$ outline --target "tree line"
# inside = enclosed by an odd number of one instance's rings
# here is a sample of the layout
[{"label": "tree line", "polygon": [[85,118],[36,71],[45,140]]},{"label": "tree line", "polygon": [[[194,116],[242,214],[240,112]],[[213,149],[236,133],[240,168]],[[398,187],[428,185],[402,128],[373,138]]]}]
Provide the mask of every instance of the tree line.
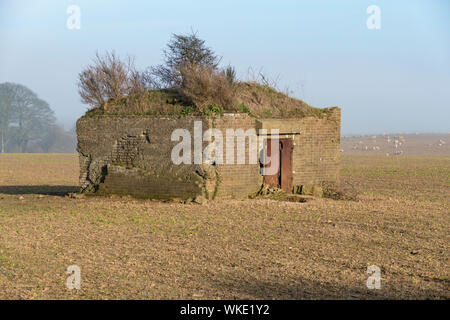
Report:
[{"label": "tree line", "polygon": [[22,153],[29,152],[74,152],[75,148],[76,140],[74,132],[67,132],[60,126],[56,124],[56,118],[54,112],[46,101],[42,100],[31,90],[25,86],[20,84],[5,82],[7,83],[0,83],[0,153],[13,152],[18,152]]}]

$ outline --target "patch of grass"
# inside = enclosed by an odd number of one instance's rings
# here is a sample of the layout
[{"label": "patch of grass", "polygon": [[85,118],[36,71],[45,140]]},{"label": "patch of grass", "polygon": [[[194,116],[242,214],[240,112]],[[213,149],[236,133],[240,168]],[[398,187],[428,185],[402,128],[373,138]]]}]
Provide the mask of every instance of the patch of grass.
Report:
[{"label": "patch of grass", "polygon": [[195,109],[191,106],[184,106],[181,112],[181,114],[186,116],[187,115],[193,114],[195,111]]},{"label": "patch of grass", "polygon": [[205,115],[209,116],[210,115],[219,115],[223,113],[223,109],[219,106],[215,104],[213,104],[207,108],[203,108],[201,111],[202,114]]},{"label": "patch of grass", "polygon": [[251,115],[251,111],[250,110],[244,103],[240,103],[238,106],[238,109],[240,113],[246,113],[250,115]]},{"label": "patch of grass", "polygon": [[268,110],[269,109],[264,109],[263,114],[264,112],[264,116],[269,117],[273,116],[272,115],[272,111]]},{"label": "patch of grass", "polygon": [[212,104],[209,108],[210,111],[215,114],[221,114],[223,113],[223,109],[219,106],[215,104]]}]

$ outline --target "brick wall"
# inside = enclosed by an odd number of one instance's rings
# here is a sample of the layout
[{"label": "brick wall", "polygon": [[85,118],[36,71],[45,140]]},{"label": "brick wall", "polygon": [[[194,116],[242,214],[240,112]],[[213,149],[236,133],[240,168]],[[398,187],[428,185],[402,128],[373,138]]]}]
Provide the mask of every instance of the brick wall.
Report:
[{"label": "brick wall", "polygon": [[[260,174],[260,169],[258,159],[256,164],[250,164],[249,158],[251,152],[257,156],[258,151],[257,144],[251,149],[250,139],[253,138],[257,143],[257,138],[255,126],[256,119],[245,114],[227,114],[219,118],[214,119],[213,127],[220,130],[223,134],[225,138],[226,129],[241,129],[245,132],[250,129],[254,132],[250,137],[245,137],[245,149],[242,148],[245,154],[245,164],[238,164],[238,139],[234,137],[234,143],[229,140],[229,144],[224,137],[223,164],[218,164],[218,171],[220,179],[220,183],[217,189],[217,197],[222,198],[246,198],[251,194],[257,192],[260,188],[262,184],[262,177]],[[226,164],[227,155],[231,152],[234,154],[233,161],[234,164]]]},{"label": "brick wall", "polygon": [[325,181],[339,183],[340,149],[340,109],[334,108],[330,117],[325,119],[309,118],[302,119],[300,123],[300,134],[295,136],[295,142],[293,158],[294,181],[293,185],[318,184]]},{"label": "brick wall", "polygon": [[[106,116],[84,117],[77,122],[78,148],[80,159],[80,182],[82,193],[100,193],[131,194],[139,197],[169,199],[177,198],[186,199],[201,196],[208,198],[246,198],[251,194],[259,190],[263,180],[260,174],[259,162],[249,165],[249,153],[258,155],[259,145],[252,149],[249,138],[245,139],[245,164],[236,164],[238,149],[236,137],[233,143],[227,143],[225,136],[227,129],[254,130],[251,138],[255,138],[259,128],[278,129],[293,139],[295,144],[293,154],[294,185],[317,184],[323,181],[339,182],[340,109],[334,108],[328,117],[322,119],[316,118],[307,118],[296,120],[258,120],[245,114],[227,114],[214,118],[197,118],[191,117],[175,118],[164,118],[129,116],[123,117]],[[219,129],[223,136],[223,163],[184,164],[176,165],[171,161],[171,153],[178,141],[171,141],[172,132],[176,129],[181,128],[188,130],[193,138],[194,121],[201,121],[203,132],[212,128]],[[227,155],[234,151],[234,164],[226,164]],[[191,153],[194,154],[194,143],[192,138],[191,143]],[[211,142],[203,141],[202,150]]]},{"label": "brick wall", "polygon": [[197,174],[199,167],[193,164],[187,165],[174,165],[171,159],[171,153],[173,148],[178,142],[171,141],[172,132],[179,128],[184,128],[192,132],[194,125],[194,120],[201,120],[205,129],[209,125],[207,120],[188,118],[177,119],[144,117],[121,117],[99,116],[81,118],[77,123],[78,145],[77,149],[80,155],[80,183],[82,192],[91,193],[105,193],[130,194],[141,197],[156,198],[193,198],[203,193],[204,179]]},{"label": "brick wall", "polygon": [[340,151],[340,124],[341,112],[340,108],[331,108],[328,115],[322,118],[308,117],[301,119],[277,120],[279,119],[257,120],[256,128],[269,130],[278,129],[283,138],[287,137],[294,140],[293,161],[293,186],[308,185],[317,185],[324,181],[339,183]]}]

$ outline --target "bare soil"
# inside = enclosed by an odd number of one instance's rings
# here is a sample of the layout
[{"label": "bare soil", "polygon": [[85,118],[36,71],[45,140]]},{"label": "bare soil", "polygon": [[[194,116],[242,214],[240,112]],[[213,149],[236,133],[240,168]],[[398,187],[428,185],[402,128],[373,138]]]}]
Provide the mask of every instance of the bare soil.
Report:
[{"label": "bare soil", "polygon": [[[68,193],[76,189],[78,178],[78,159],[76,155],[0,155],[0,298],[7,299],[332,299],[449,299],[449,191],[450,157],[430,157],[342,156],[342,182],[354,185],[360,190],[359,201],[338,201],[327,199],[315,199],[304,203],[284,202],[271,200],[213,201],[203,205],[171,203],[116,197],[67,197]],[[65,272],[70,264],[81,267],[81,290],[67,290],[65,283],[68,276]],[[371,264],[381,267],[381,290],[370,290],[366,287],[367,269]]]}]

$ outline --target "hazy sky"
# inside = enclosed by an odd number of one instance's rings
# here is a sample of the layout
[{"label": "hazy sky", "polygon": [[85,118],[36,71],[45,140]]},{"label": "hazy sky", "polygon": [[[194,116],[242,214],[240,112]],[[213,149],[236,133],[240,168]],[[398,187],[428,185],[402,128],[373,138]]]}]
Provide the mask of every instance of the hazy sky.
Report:
[{"label": "hazy sky", "polygon": [[[235,66],[240,77],[245,80],[252,69],[256,73],[261,70],[272,78],[278,78],[279,89],[291,88],[295,96],[317,107],[342,106],[342,130],[343,134],[356,133],[408,132],[450,132],[450,1],[446,0],[363,0],[265,1],[261,0],[219,1],[180,1],[52,0],[0,0],[0,82],[16,82],[26,85],[49,103],[66,128],[73,126],[76,119],[86,111],[86,106],[81,103],[77,90],[77,74],[90,62],[97,51],[114,50],[121,55],[135,55],[137,67],[143,67],[161,63],[161,51],[173,33],[186,33],[194,30],[221,56],[224,65],[231,64]],[[369,30],[365,24],[369,16],[365,10],[371,5],[377,5],[381,10],[381,30]],[[69,30],[66,26],[69,5],[78,5],[81,11],[81,29]]]}]

